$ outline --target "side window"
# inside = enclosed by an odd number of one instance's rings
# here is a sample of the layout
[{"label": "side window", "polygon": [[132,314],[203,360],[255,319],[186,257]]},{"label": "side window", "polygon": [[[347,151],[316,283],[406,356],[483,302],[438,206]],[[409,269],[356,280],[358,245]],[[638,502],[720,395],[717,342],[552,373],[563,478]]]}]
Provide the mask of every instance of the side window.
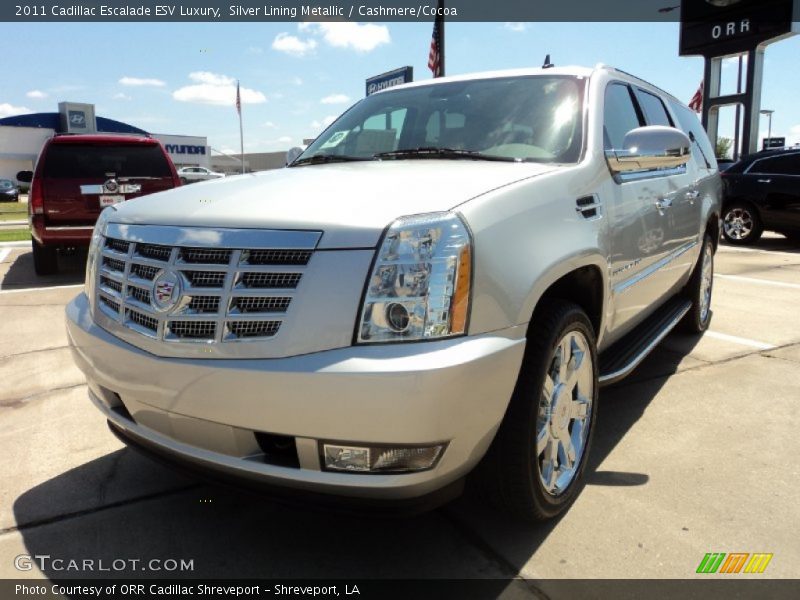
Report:
[{"label": "side window", "polygon": [[637,96],[646,118],[648,125],[672,126],[672,123],[664,105],[659,97],[643,90],[637,89]]},{"label": "side window", "polygon": [[623,84],[610,84],[606,91],[604,117],[604,141],[605,149],[622,149],[625,135],[630,131],[641,126],[640,119],[628,86]]},{"label": "side window", "polygon": [[800,175],[800,154],[790,154],[756,161],[749,172],[766,174],[787,175]]},{"label": "side window", "polygon": [[693,152],[693,156],[697,157],[697,164],[704,168],[706,159],[712,168],[716,168],[715,151],[710,142],[710,141],[695,112],[675,100],[670,100],[670,106],[674,115],[678,121],[677,126],[694,139],[701,152],[699,156]]}]

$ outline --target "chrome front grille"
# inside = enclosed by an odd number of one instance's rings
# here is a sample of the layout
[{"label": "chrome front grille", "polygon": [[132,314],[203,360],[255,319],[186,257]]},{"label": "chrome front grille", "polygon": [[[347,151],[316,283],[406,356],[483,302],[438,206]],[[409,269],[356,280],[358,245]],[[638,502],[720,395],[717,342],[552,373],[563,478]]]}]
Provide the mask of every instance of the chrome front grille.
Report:
[{"label": "chrome front grille", "polygon": [[[237,341],[268,340],[278,335],[320,235],[316,232],[273,232],[272,238],[309,246],[311,248],[256,248],[251,230],[232,230],[238,235],[220,236],[219,230],[138,226],[122,226],[109,224],[101,249],[96,290],[96,308],[115,325],[158,341],[216,344]],[[247,247],[235,246],[236,242],[247,242]],[[209,247],[203,247],[197,240],[208,243]],[[163,243],[163,236],[173,243]],[[162,235],[148,236],[151,231]],[[195,237],[184,244],[183,239]]]}]

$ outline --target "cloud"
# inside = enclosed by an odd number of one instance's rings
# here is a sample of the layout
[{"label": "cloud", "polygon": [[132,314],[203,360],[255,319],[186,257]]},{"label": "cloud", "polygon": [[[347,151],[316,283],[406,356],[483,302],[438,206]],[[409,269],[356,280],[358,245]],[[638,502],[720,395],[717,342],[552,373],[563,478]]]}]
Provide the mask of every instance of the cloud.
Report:
[{"label": "cloud", "polygon": [[259,55],[263,54],[263,48],[255,46],[249,46],[246,52],[248,54],[255,55]]},{"label": "cloud", "polygon": [[301,23],[297,26],[299,30],[322,36],[327,44],[334,47],[351,49],[361,52],[369,52],[381,45],[390,43],[391,39],[388,28],[384,25],[366,24],[361,24],[349,22],[324,22],[320,23]]},{"label": "cloud", "polygon": [[332,115],[324,117],[321,121],[315,119],[310,125],[311,128],[317,131],[319,131],[326,128],[335,121],[337,117]]},{"label": "cloud", "polygon": [[33,99],[42,99],[47,98],[48,94],[39,90],[32,90],[26,93],[26,97]]},{"label": "cloud", "polygon": [[112,99],[117,100],[123,100],[128,101],[132,99],[131,97],[121,92],[117,93],[112,96]]},{"label": "cloud", "polygon": [[349,96],[342,94],[333,94],[322,98],[320,102],[323,104],[344,104],[350,102]]},{"label": "cloud", "polygon": [[30,113],[33,111],[27,107],[21,106],[14,106],[8,103],[0,103],[0,118],[17,115]]},{"label": "cloud", "polygon": [[278,138],[277,141],[283,143],[288,143],[292,141],[292,138],[288,136],[282,136]]},{"label": "cloud", "polygon": [[505,29],[516,33],[521,33],[527,30],[528,26],[526,23],[518,22],[507,22],[503,25]]},{"label": "cloud", "polygon": [[292,83],[297,86],[299,86],[303,84],[303,80],[299,77],[296,77],[292,78]]},{"label": "cloud", "polygon": [[263,123],[263,126],[269,128],[276,128],[277,126],[271,121],[267,121]]},{"label": "cloud", "polygon": [[271,46],[274,50],[298,57],[302,57],[313,52],[317,46],[317,42],[313,39],[301,39],[286,32],[281,32],[274,39]]},{"label": "cloud", "polygon": [[125,86],[138,87],[143,87],[147,86],[152,87],[163,87],[167,84],[160,79],[152,78],[141,78],[125,76],[119,79],[118,83]]},{"label": "cloud", "polygon": [[[172,95],[175,100],[183,102],[224,106],[234,106],[236,99],[236,80],[230,76],[203,71],[189,73],[189,79],[197,83],[182,87],[174,91]],[[266,102],[266,97],[262,92],[242,86],[240,90],[241,104],[257,104]]]},{"label": "cloud", "polygon": [[205,71],[198,71],[189,73],[189,79],[196,82],[204,84],[224,86],[222,85],[231,85],[235,83],[235,79],[234,78],[223,75]]}]

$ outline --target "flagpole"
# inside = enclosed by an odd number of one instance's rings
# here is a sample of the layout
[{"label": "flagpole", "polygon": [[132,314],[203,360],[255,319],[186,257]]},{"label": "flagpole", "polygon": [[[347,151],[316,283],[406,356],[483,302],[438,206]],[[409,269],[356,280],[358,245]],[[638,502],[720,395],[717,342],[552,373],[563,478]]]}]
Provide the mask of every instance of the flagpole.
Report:
[{"label": "flagpole", "polygon": [[239,120],[240,130],[240,158],[242,174],[246,173],[245,172],[244,152],[243,145],[243,131],[242,116],[239,83],[237,79],[237,104]]},{"label": "flagpole", "polygon": [[439,35],[440,51],[440,70],[439,76],[444,77],[445,75],[445,33],[444,0],[439,0],[438,4],[440,16],[436,16],[440,21]]}]

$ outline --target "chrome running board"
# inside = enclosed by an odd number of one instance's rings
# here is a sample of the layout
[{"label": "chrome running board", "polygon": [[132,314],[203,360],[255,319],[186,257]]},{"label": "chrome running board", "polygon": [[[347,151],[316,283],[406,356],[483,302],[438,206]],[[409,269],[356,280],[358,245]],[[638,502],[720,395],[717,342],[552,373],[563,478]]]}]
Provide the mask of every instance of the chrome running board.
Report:
[{"label": "chrome running board", "polygon": [[599,361],[600,371],[599,382],[601,386],[609,385],[627,377],[674,328],[691,308],[691,301],[681,298],[673,298],[635,329],[618,341],[610,348],[601,354]]}]

